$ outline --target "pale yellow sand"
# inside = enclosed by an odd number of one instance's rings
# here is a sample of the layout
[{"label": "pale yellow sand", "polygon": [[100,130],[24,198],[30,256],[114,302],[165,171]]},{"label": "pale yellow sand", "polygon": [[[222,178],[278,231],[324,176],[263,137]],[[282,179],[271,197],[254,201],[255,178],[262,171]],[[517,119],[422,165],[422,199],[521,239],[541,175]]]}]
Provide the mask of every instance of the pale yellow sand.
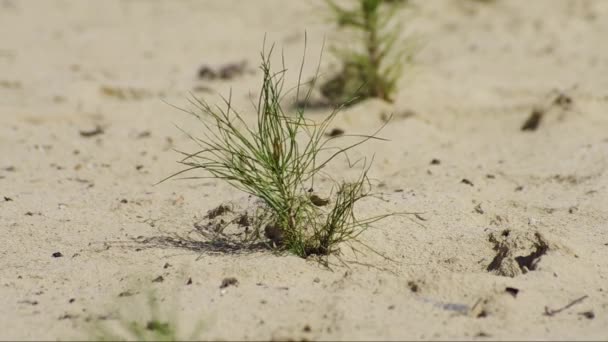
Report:
[{"label": "pale yellow sand", "polygon": [[[425,221],[391,217],[365,233],[361,240],[394,261],[387,261],[371,253],[344,256],[345,266],[333,257],[331,271],[311,260],[265,253],[212,255],[203,251],[162,248],[137,249],[123,243],[136,236],[151,237],[188,232],[207,211],[228,200],[242,203],[246,196],[216,181],[177,181],[152,185],[180,168],[171,148],[192,146],[172,123],[195,129],[186,116],[161,101],[184,106],[189,91],[203,85],[225,95],[232,86],[234,104],[245,112],[251,109],[248,94],[257,92],[260,73],[247,74],[230,81],[201,82],[195,78],[199,66],[245,61],[255,71],[263,37],[283,48],[294,83],[307,29],[309,62],[304,75],[312,76],[323,38],[332,41],[338,36],[319,11],[320,1],[0,1],[0,339],[86,339],[93,323],[146,296],[135,284],[139,282],[155,289],[162,300],[180,299],[174,314],[186,328],[204,319],[203,339],[514,339],[608,339],[608,56],[608,0],[501,0],[489,5],[466,1],[419,0],[403,19],[410,21],[404,34],[416,36],[422,47],[401,85],[395,105],[370,100],[344,112],[334,125],[350,133],[370,133],[381,124],[382,111],[413,112],[415,116],[394,119],[381,134],[391,142],[372,142],[358,150],[355,156],[376,155],[372,172],[384,201],[371,199],[358,208],[362,216],[389,211],[420,211]],[[519,128],[536,106],[550,107],[536,132],[522,132]],[[532,271],[524,274],[514,258],[545,250]],[[559,90],[573,100],[570,108],[549,105]],[[498,253],[495,247],[504,248],[505,259],[494,273],[486,270]],[[240,284],[220,292],[219,285],[225,277],[236,277]],[[78,131],[103,127],[106,133],[85,139]],[[545,315],[545,307],[554,311],[583,296],[587,298],[552,316]],[[333,175],[348,174],[346,163],[338,162],[329,170]],[[322,71],[331,72],[333,60],[327,55]],[[507,286],[519,289],[516,297],[504,291]],[[107,94],[122,89],[125,99]],[[118,297],[127,290],[140,294]],[[151,283],[162,274],[164,283]]]}]

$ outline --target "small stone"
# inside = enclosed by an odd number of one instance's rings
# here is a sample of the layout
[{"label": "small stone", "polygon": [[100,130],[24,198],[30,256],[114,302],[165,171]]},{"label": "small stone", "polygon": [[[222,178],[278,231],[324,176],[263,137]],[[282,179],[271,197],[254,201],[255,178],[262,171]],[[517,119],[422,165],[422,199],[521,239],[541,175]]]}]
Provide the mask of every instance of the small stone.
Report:
[{"label": "small stone", "polygon": [[63,254],[60,252],[54,252],[52,255],[52,257],[56,258],[63,257]]},{"label": "small stone", "polygon": [[506,287],[504,291],[510,294],[515,298],[520,290],[516,288],[512,287]]},{"label": "small stone", "polygon": [[346,132],[342,129],[338,128],[333,128],[331,131],[326,133],[327,136],[330,137],[337,137],[342,135]]},{"label": "small stone", "polygon": [[465,178],[464,177],[461,181],[461,183],[472,186],[474,186],[474,184],[469,180]]}]

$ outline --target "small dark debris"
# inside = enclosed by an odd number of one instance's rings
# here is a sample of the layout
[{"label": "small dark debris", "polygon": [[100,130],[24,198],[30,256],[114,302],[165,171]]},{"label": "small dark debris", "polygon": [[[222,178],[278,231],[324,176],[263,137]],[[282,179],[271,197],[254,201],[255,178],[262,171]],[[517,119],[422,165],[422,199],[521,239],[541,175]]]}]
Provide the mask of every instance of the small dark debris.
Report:
[{"label": "small dark debris", "polygon": [[39,304],[39,302],[35,300],[21,300],[23,301],[19,301],[18,303],[31,305],[34,306],[35,306]]},{"label": "small dark debris", "polygon": [[238,284],[238,280],[234,277],[227,277],[222,280],[220,287],[221,290],[230,286],[237,286]]},{"label": "small dark debris", "polygon": [[11,172],[15,172],[16,170],[17,169],[13,166],[9,166],[7,167],[6,168],[5,166],[4,171]]},{"label": "small dark debris", "polygon": [[81,137],[91,137],[105,133],[101,126],[97,125],[93,130],[80,130],[79,132]]},{"label": "small dark debris", "polygon": [[585,295],[572,301],[563,307],[562,308],[553,310],[548,308],[546,305],[544,314],[547,316],[553,316],[556,314],[568,309],[573,306],[580,303],[585,300],[589,296]]},{"label": "small dark debris", "polygon": [[186,285],[192,285],[193,281],[192,282],[192,278],[188,278],[187,283],[186,281]]},{"label": "small dark debris", "polygon": [[486,177],[486,178],[491,179],[495,179],[495,175],[491,174],[487,174]]},{"label": "small dark debris", "polygon": [[118,297],[129,297],[134,295],[134,293],[129,290],[125,290],[127,291],[124,291],[120,293],[119,293]]},{"label": "small dark debris", "polygon": [[476,213],[480,214],[484,214],[484,210],[481,207],[481,203],[480,203],[476,205],[474,209]]},{"label": "small dark debris", "polygon": [[303,332],[310,333],[312,330],[309,324],[305,325],[303,328]]},{"label": "small dark debris", "polygon": [[320,278],[319,277],[315,277],[313,280],[314,283],[319,283],[320,282]]},{"label": "small dark debris", "polygon": [[217,78],[216,73],[211,67],[204,65],[199,69],[198,76],[201,79],[213,79]]},{"label": "small dark debris", "polygon": [[5,196],[4,197],[4,201],[8,202],[13,201],[13,199],[9,197]]},{"label": "small dark debris", "polygon": [[329,199],[324,199],[314,194],[310,196],[310,198],[311,202],[316,206],[320,207],[329,204]]},{"label": "small dark debris", "polygon": [[217,217],[218,216],[223,215],[223,214],[231,211],[231,208],[228,206],[223,204],[213,209],[208,211],[206,217],[210,219],[213,219]]},{"label": "small dark debris", "polygon": [[163,269],[168,269],[166,268],[172,267],[172,265],[168,263],[165,263],[163,267]]},{"label": "small dark debris", "polygon": [[242,227],[247,227],[251,226],[251,220],[247,213],[246,212],[242,214],[241,214],[238,219],[237,222],[238,225]]},{"label": "small dark debris", "polygon": [[441,161],[438,159],[435,158],[431,160],[430,164],[433,165],[437,165],[441,164]]},{"label": "small dark debris", "polygon": [[522,131],[534,131],[538,128],[542,118],[544,114],[544,111],[540,109],[534,109],[530,115],[524,123],[521,128]]},{"label": "small dark debris", "polygon": [[418,219],[422,221],[426,221],[428,220],[420,215],[421,214],[415,213],[414,216]]},{"label": "small dark debris", "polygon": [[52,257],[56,258],[63,257],[63,254],[60,252],[54,252],[53,254],[52,252]]},{"label": "small dark debris", "polygon": [[278,225],[274,224],[270,224],[265,227],[265,236],[274,243],[275,246],[279,246],[282,245],[283,241],[283,231]]},{"label": "small dark debris", "polygon": [[516,288],[512,287],[506,287],[505,290],[505,292],[509,293],[511,295],[515,298],[520,290]]},{"label": "small dark debris", "polygon": [[395,309],[395,305],[389,305],[388,308],[388,310],[394,310]]},{"label": "small dark debris", "polygon": [[573,103],[573,101],[571,97],[565,94],[561,93],[554,99],[553,104],[566,110],[570,109]]},{"label": "small dark debris", "polygon": [[228,80],[232,79],[235,77],[243,75],[246,71],[246,61],[243,61],[239,63],[230,63],[214,68],[207,65],[203,65],[198,72],[198,78],[205,80],[213,80],[217,79]]},{"label": "small dark debris", "polygon": [[461,183],[466,184],[472,186],[474,186],[474,184],[469,180],[465,178],[464,177],[461,181]]},{"label": "small dark debris", "polygon": [[346,132],[342,129],[338,128],[333,128],[331,131],[326,133],[326,136],[331,137],[336,137],[341,136]]},{"label": "small dark debris", "polygon": [[60,320],[74,319],[78,317],[78,315],[74,315],[66,313],[66,314],[63,315],[58,318]]},{"label": "small dark debris", "polygon": [[144,166],[142,165],[136,165],[135,169],[136,167],[136,170],[140,171],[139,170],[143,169]]},{"label": "small dark debris", "polygon": [[517,186],[515,189],[516,192],[523,191],[524,187],[522,186]]},{"label": "small dark debris", "polygon": [[408,281],[407,285],[412,292],[417,293],[419,291],[419,287],[417,283],[413,281]]},{"label": "small dark debris", "polygon": [[548,245],[537,236],[538,242],[535,247],[535,251],[529,255],[525,256],[521,256],[515,257],[515,260],[518,264],[522,271],[527,269],[531,271],[536,269],[538,260],[542,256],[546,254],[549,249]]},{"label": "small dark debris", "polygon": [[147,138],[151,136],[151,132],[149,131],[142,131],[144,132],[140,132],[137,136],[138,139]]},{"label": "small dark debris", "polygon": [[477,332],[476,337],[491,337],[491,335],[489,335],[489,334],[482,331],[478,333]]},{"label": "small dark debris", "polygon": [[120,203],[125,204],[129,203],[128,202],[128,200],[126,199],[121,199]]},{"label": "small dark debris", "polygon": [[572,214],[578,211],[578,208],[576,207],[570,207],[568,210],[569,213]]},{"label": "small dark debris", "polygon": [[399,193],[404,192],[404,189],[395,189],[394,192]]},{"label": "small dark debris", "polygon": [[582,312],[578,314],[581,315],[586,318],[589,319],[594,319],[595,317],[595,315],[593,311],[584,311],[586,312]]},{"label": "small dark debris", "polygon": [[163,282],[164,281],[164,277],[163,276],[160,276],[156,277],[156,278],[152,280],[152,282],[157,283]]},{"label": "small dark debris", "polygon": [[475,317],[480,318],[484,318],[488,316],[488,312],[485,310],[481,310],[477,316]]},{"label": "small dark debris", "polygon": [[70,298],[68,302],[70,303],[74,303],[76,299],[74,298]]}]

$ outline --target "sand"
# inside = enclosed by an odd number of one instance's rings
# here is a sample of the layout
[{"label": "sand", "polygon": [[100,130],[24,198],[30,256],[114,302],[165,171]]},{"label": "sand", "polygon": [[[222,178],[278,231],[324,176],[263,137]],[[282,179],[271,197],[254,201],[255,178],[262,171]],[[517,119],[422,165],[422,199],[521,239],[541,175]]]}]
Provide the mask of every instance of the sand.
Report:
[{"label": "sand", "polygon": [[[499,0],[495,2],[419,0],[404,14],[405,36],[414,37],[419,50],[400,83],[395,104],[370,100],[345,110],[332,125],[354,134],[369,134],[382,124],[382,113],[395,112],[395,118],[380,133],[388,142],[374,141],[359,148],[354,156],[376,156],[371,172],[379,199],[368,198],[357,210],[363,216],[394,211],[420,212],[419,217],[390,217],[365,232],[360,240],[387,258],[364,249],[354,255],[345,244],[341,258],[331,256],[329,268],[315,260],[263,251],[229,250],[155,243],[172,234],[186,236],[208,211],[223,203],[246,206],[252,199],[220,182],[209,179],[155,183],[182,168],[172,148],[191,149],[193,144],[174,125],[200,132],[188,116],[168,105],[187,106],[189,91],[215,104],[232,89],[234,105],[244,113],[253,113],[249,99],[260,87],[259,54],[264,36],[284,51],[291,84],[295,83],[306,31],[308,43],[304,77],[312,77],[324,37],[328,44],[341,38],[323,14],[321,1],[0,1],[0,340],[92,339],[94,326],[112,324],[129,310],[145,315],[145,294],[154,290],[164,314],[178,321],[181,336],[187,336],[197,322],[205,324],[198,338],[213,340],[292,340],[608,339],[608,45],[608,0]],[[198,80],[199,67],[246,62],[246,72],[229,80]],[[522,131],[521,126],[536,108],[545,114],[536,130]],[[335,176],[352,174],[341,160],[327,170]],[[337,70],[335,61],[327,52],[321,68],[325,74]],[[238,284],[219,289],[224,278],[236,277]],[[327,109],[312,110],[310,116],[322,118]]]}]

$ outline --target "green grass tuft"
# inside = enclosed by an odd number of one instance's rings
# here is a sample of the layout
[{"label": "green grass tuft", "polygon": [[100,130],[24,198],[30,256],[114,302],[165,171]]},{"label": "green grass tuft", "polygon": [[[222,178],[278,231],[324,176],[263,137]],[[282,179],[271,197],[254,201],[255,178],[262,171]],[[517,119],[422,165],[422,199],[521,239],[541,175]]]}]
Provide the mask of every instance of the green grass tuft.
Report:
[{"label": "green grass tuft", "polygon": [[407,2],[403,0],[360,0],[354,1],[357,5],[352,8],[339,5],[333,0],[325,0],[332,14],[332,21],[337,23],[338,28],[349,30],[353,35],[355,43],[348,47],[334,48],[334,53],[342,64],[342,70],[335,75],[322,85],[320,89],[323,96],[333,104],[347,102],[354,94],[357,99],[350,104],[369,98],[379,98],[388,102],[393,102],[395,92],[405,64],[409,61],[412,49],[400,37],[402,25],[393,18]]},{"label": "green grass tuft", "polygon": [[[194,116],[203,124],[205,131],[202,139],[186,133],[201,148],[193,153],[177,151],[184,156],[180,162],[187,168],[167,178],[168,179],[198,169],[206,171],[207,175],[193,178],[214,178],[224,180],[238,189],[260,198],[265,205],[257,211],[252,237],[259,239],[266,238],[273,247],[304,257],[311,255],[327,255],[337,251],[337,244],[355,239],[373,219],[360,221],[354,215],[356,202],[369,195],[370,185],[367,174],[370,166],[364,166],[360,177],[353,182],[335,183],[336,192],[333,204],[321,199],[313,193],[315,177],[320,174],[325,166],[340,156],[348,158],[347,151],[371,139],[380,139],[374,136],[358,136],[358,141],[344,147],[332,147],[327,143],[335,139],[325,137],[329,126],[343,106],[339,106],[320,122],[316,122],[304,116],[306,107],[298,108],[294,114],[285,113],[281,104],[286,70],[284,66],[278,72],[273,70],[270,63],[273,47],[268,52],[262,51],[260,69],[263,75],[260,94],[256,105],[257,123],[252,125],[232,106],[231,97],[225,98],[223,107],[212,106],[202,99],[190,100],[196,110],[183,110]],[[297,103],[303,98],[305,104],[312,92],[312,87],[305,93],[301,89],[302,67],[295,90]]]}]

